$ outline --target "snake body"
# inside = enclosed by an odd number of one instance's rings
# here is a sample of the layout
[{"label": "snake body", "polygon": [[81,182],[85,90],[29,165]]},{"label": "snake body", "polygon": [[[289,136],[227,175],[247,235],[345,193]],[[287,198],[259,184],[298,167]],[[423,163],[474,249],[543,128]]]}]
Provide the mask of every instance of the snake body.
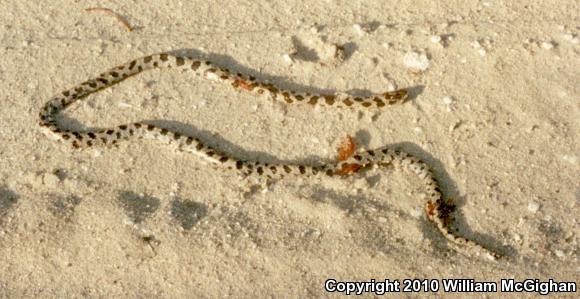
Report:
[{"label": "snake body", "polygon": [[291,104],[300,104],[347,108],[371,109],[404,102],[407,97],[407,91],[403,89],[365,97],[355,97],[343,94],[315,94],[294,92],[281,89],[272,84],[261,82],[254,77],[232,72],[228,69],[219,67],[210,62],[168,53],[160,53],[140,58],[114,68],[55,96],[44,105],[39,114],[41,129],[49,138],[66,143],[77,149],[95,146],[114,145],[120,141],[138,138],[154,139],[175,145],[183,151],[190,152],[226,169],[237,171],[245,176],[256,176],[271,179],[279,179],[296,176],[308,177],[321,176],[342,177],[359,173],[371,167],[383,167],[389,165],[398,165],[419,177],[424,184],[428,195],[425,207],[427,218],[433,223],[446,239],[461,246],[474,248],[477,253],[485,254],[491,258],[499,258],[499,254],[472,240],[459,236],[451,228],[453,206],[446,202],[443,197],[437,181],[426,163],[405,152],[387,147],[356,153],[344,160],[334,164],[316,165],[290,164],[270,164],[257,161],[246,161],[232,157],[204,144],[194,136],[188,136],[166,128],[138,122],[100,130],[79,131],[64,129],[57,122],[57,115],[69,106],[93,93],[109,87],[141,72],[155,68],[168,68],[187,69],[208,79],[220,81],[235,88],[260,95],[266,95],[275,100]]}]

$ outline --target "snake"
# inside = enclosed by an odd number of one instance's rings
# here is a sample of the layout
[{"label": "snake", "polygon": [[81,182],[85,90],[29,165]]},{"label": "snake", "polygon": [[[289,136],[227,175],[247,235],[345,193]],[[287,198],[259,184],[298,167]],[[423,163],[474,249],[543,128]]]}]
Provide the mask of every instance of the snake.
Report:
[{"label": "snake", "polygon": [[454,206],[451,200],[444,198],[438,182],[428,164],[414,156],[401,150],[387,146],[381,148],[354,153],[339,162],[314,165],[295,163],[268,163],[256,160],[245,160],[231,156],[205,144],[196,137],[180,133],[171,129],[147,123],[139,122],[123,124],[111,128],[79,130],[64,128],[58,122],[58,115],[68,107],[92,94],[112,86],[144,71],[158,68],[188,70],[201,77],[226,84],[235,89],[294,105],[321,106],[341,108],[348,108],[352,110],[369,109],[379,109],[387,106],[404,103],[408,97],[408,90],[402,89],[375,94],[365,97],[352,96],[344,93],[318,94],[283,89],[271,83],[260,81],[256,77],[234,72],[226,68],[218,66],[210,61],[167,52],[163,52],[139,58],[113,68],[54,96],[44,104],[39,113],[39,125],[41,130],[49,139],[71,145],[75,150],[98,146],[112,146],[124,140],[139,139],[151,139],[174,145],[180,150],[194,154],[225,169],[238,172],[245,177],[250,176],[268,179],[282,179],[290,177],[307,177],[325,176],[341,178],[359,174],[369,169],[397,166],[417,176],[423,184],[427,193],[425,211],[427,219],[432,222],[445,239],[457,249],[470,248],[478,255],[484,255],[492,260],[499,259],[502,255],[478,242],[459,235],[452,227]]}]

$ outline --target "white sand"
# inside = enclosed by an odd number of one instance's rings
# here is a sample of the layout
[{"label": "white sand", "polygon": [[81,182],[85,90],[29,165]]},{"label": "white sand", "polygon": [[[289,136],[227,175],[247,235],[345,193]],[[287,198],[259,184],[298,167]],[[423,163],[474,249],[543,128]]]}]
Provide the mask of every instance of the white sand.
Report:
[{"label": "white sand", "polygon": [[[0,137],[0,297],[136,296],[187,297],[242,296],[323,297],[325,279],[352,280],[422,278],[469,278],[496,282],[502,278],[578,280],[580,173],[578,1],[455,1],[453,5],[421,0],[395,7],[382,1],[249,2],[155,1],[135,7],[135,1],[42,1],[3,0],[0,4]],[[432,164],[446,194],[459,200],[457,227],[461,233],[508,255],[495,262],[453,250],[423,215],[422,186],[416,178],[396,170],[368,174],[367,178],[280,181],[263,192],[253,182],[204,164],[193,155],[177,152],[163,144],[147,141],[122,143],[119,147],[76,151],[41,136],[36,126],[39,109],[50,96],[119,64],[144,55],[167,50],[201,51],[226,67],[265,78],[284,87],[308,91],[332,90],[356,93],[410,87],[415,96],[410,102],[378,112],[340,111],[274,103],[183,73],[153,70],[96,95],[69,110],[63,122],[75,128],[112,126],[131,121],[156,120],[196,135],[228,153],[252,160],[313,162],[335,158],[336,148],[347,134],[355,137],[361,149],[396,144]],[[100,12],[84,12],[85,7],[108,7],[125,17],[136,30],[129,32],[112,17]],[[413,51],[419,59],[420,72],[406,67],[404,56]]]}]

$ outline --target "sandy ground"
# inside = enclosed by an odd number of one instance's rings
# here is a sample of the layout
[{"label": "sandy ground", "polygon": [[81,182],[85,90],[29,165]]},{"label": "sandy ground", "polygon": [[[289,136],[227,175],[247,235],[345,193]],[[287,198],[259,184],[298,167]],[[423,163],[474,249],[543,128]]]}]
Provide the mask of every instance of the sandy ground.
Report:
[{"label": "sandy ground", "polygon": [[[352,281],[416,278],[468,278],[498,282],[503,278],[536,278],[578,282],[580,177],[579,24],[577,1],[447,1],[330,1],[220,1],[156,1],[146,5],[136,1],[31,1],[4,0],[0,2],[0,258],[0,297],[146,297],[212,297],[229,295],[233,297],[326,297],[323,284],[327,278]],[[219,64],[289,88],[306,91],[335,91],[361,94],[405,87],[414,95],[407,103],[377,112],[322,109],[276,103],[183,73],[153,70],[96,95],[70,109],[62,121],[73,128],[113,126],[131,121],[147,120],[175,127],[241,158],[271,161],[315,162],[335,159],[337,146],[350,134],[362,150],[394,144],[431,163],[446,195],[457,199],[457,229],[463,234],[505,254],[505,259],[494,261],[453,250],[423,215],[423,189],[417,178],[396,169],[345,179],[284,180],[262,189],[252,181],[205,164],[193,156],[152,141],[125,142],[117,147],[78,151],[46,139],[36,127],[39,108],[51,96],[119,64],[150,53],[176,50],[209,57]],[[88,7],[108,7],[123,16],[135,29],[130,32],[113,17],[101,12],[85,12]]]}]

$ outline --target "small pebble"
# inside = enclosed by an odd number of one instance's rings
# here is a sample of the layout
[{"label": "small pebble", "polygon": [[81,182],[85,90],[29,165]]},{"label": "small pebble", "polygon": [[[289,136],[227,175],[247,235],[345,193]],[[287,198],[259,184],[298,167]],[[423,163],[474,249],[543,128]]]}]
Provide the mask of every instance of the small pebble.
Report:
[{"label": "small pebble", "polygon": [[480,42],[476,40],[476,41],[471,42],[471,46],[476,49],[478,49],[482,48],[482,46]]},{"label": "small pebble", "polygon": [[404,57],[403,60],[405,66],[411,69],[418,71],[424,71],[428,69],[430,62],[426,54],[413,51],[411,52],[407,52]]},{"label": "small pebble", "polygon": [[561,156],[561,159],[573,165],[577,165],[578,164],[578,160],[577,156],[566,155],[562,155],[564,156]]},{"label": "small pebble", "polygon": [[580,39],[576,36],[572,34],[566,34],[562,37],[566,40],[572,43],[573,44],[577,45],[580,41]]},{"label": "small pebble", "polygon": [[409,212],[411,216],[417,219],[419,219],[423,216],[423,212],[420,208],[416,208],[416,209],[409,210],[411,211]]},{"label": "small pebble", "polygon": [[357,35],[358,33],[360,37],[361,36],[365,35],[366,32],[365,31],[362,27],[362,26],[358,24],[354,24],[353,27],[353,28],[357,33]]},{"label": "small pebble", "polygon": [[453,97],[449,96],[444,96],[442,99],[443,103],[446,105],[450,105],[454,103],[454,101]]},{"label": "small pebble", "polygon": [[531,213],[535,213],[539,210],[540,206],[538,203],[534,202],[530,202],[527,207],[528,209]]},{"label": "small pebble", "polygon": [[93,157],[100,157],[102,155],[102,151],[98,149],[94,149],[92,153],[93,155]]},{"label": "small pebble", "polygon": [[123,108],[132,108],[132,105],[124,102],[120,102],[116,105],[118,105],[118,107]]},{"label": "small pebble", "polygon": [[437,44],[441,43],[442,39],[442,37],[438,35],[434,35],[430,37],[430,41]]},{"label": "small pebble", "polygon": [[214,81],[217,81],[219,78],[217,74],[213,72],[207,72],[206,71],[205,76],[208,80]]},{"label": "small pebble", "polygon": [[485,56],[487,54],[487,50],[484,48],[480,42],[476,40],[471,43],[471,46],[477,50],[480,55],[481,56]]},{"label": "small pebble", "polygon": [[447,112],[450,112],[454,110],[454,106],[455,106],[454,98],[450,96],[445,96],[442,98],[442,102],[446,105],[446,108]]},{"label": "small pebble", "polygon": [[546,41],[548,42],[542,42],[541,44],[542,48],[547,49],[545,50],[550,50],[554,48],[554,43],[550,41]]},{"label": "small pebble", "polygon": [[43,177],[43,183],[48,186],[53,187],[57,187],[60,182],[60,180],[57,175],[56,175],[52,173],[45,173]]},{"label": "small pebble", "polygon": [[287,64],[289,64],[293,63],[293,60],[290,54],[284,54],[283,53],[282,58]]}]

